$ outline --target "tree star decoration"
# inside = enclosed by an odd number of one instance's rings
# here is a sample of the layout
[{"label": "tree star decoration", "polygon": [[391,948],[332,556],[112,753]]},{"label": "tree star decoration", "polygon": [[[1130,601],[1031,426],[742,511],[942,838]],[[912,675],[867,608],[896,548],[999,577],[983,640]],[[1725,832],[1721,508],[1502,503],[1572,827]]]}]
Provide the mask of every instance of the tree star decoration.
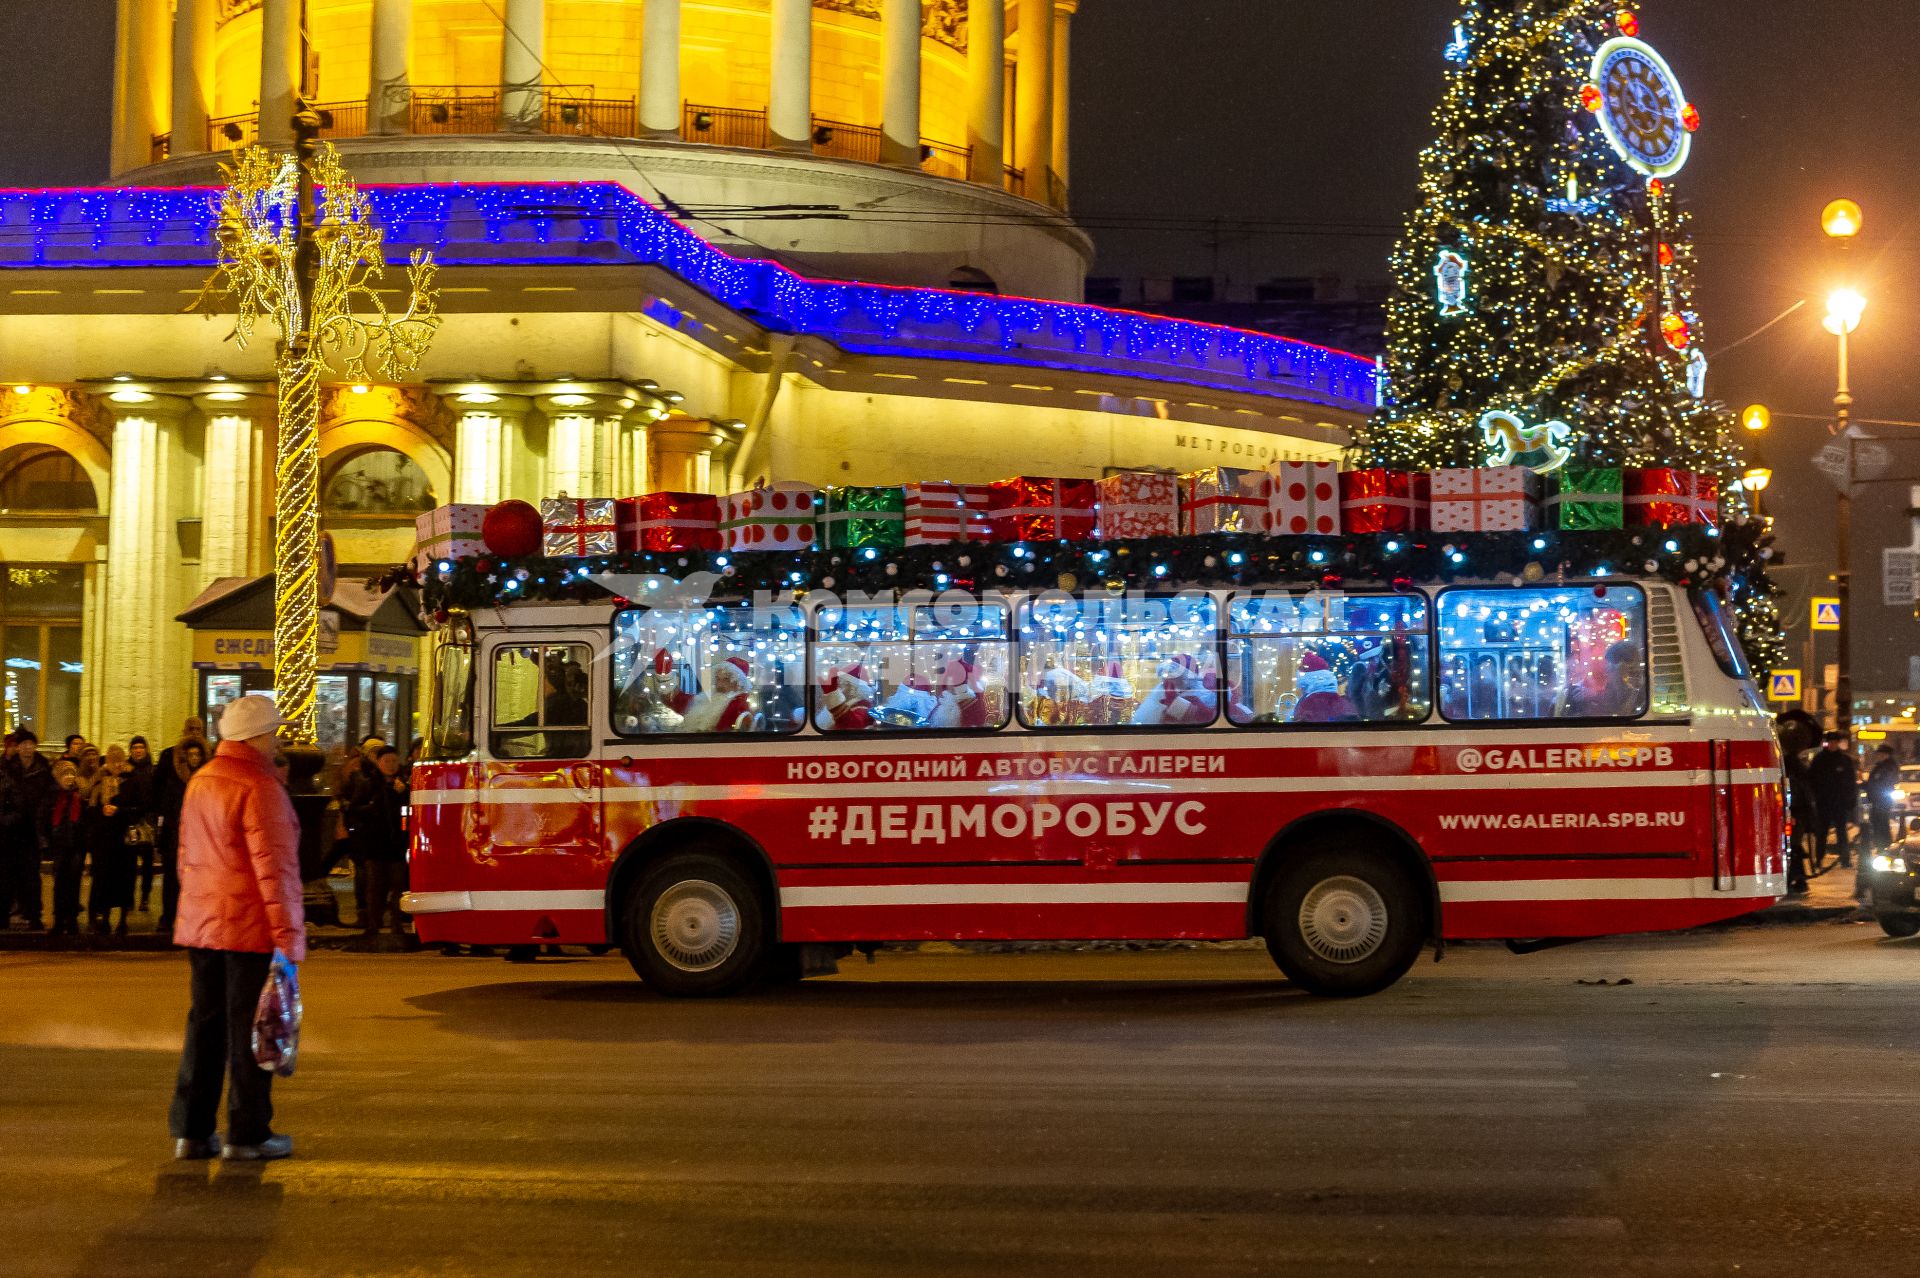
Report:
[{"label": "tree star decoration", "polygon": [[438,327],[434,261],[424,250],[412,253],[407,270],[407,307],[401,314],[391,311],[376,288],[384,276],[383,233],[374,223],[369,203],[347,174],[332,144],[316,143],[309,175],[316,189],[316,223],[311,230],[311,301],[303,301],[300,232],[301,171],[297,158],[250,146],[221,168],[226,184],[217,197],[218,264],[194,306],[213,311],[222,299],[231,299],[236,316],[233,340],[245,349],[263,317],[278,326],[280,336],[276,359],[279,405],[276,507],[275,696],[294,740],[315,741],[319,609],[319,384],[323,367],[331,362],[346,380],[398,379],[414,371]]}]

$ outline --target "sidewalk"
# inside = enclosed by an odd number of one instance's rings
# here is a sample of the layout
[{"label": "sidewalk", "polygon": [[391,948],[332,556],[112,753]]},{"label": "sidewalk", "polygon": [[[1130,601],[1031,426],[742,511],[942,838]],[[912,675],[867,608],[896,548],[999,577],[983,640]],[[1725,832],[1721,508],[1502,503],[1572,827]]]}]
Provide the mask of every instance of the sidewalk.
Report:
[{"label": "sidewalk", "polygon": [[1855,915],[1859,908],[1854,897],[1856,871],[1852,868],[1830,867],[1824,874],[1811,880],[1808,891],[1803,895],[1785,897],[1768,908],[1737,922],[1764,925],[1802,923],[1844,919]]}]

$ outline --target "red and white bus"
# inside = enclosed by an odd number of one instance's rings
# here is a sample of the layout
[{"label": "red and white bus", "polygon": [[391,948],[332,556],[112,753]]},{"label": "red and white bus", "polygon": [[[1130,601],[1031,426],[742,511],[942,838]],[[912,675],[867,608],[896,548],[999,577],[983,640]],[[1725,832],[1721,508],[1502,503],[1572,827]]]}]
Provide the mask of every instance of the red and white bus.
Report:
[{"label": "red and white bus", "polygon": [[724,994],[770,976],[823,970],[856,945],[919,940],[1262,938],[1289,979],[1321,995],[1369,994],[1397,981],[1426,945],[1467,938],[1543,941],[1692,927],[1765,907],[1785,889],[1781,778],[1773,735],[1718,597],[1661,581],[1610,577],[1572,584],[1481,584],[1392,590],[1208,589],[1161,596],[1008,593],[879,602],[710,600],[665,609],[526,602],[457,615],[438,631],[429,757],[414,769],[410,908],[425,942],[620,945],[643,979],[668,995]]}]

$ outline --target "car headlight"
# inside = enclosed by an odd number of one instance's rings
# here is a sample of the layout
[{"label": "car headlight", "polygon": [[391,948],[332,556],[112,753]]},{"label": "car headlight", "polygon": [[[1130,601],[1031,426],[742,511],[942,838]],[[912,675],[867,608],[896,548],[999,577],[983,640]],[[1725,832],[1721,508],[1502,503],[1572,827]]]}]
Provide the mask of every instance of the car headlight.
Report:
[{"label": "car headlight", "polygon": [[1883,872],[1904,873],[1908,869],[1904,857],[1881,854],[1876,854],[1871,857],[1870,865],[1874,871]]}]

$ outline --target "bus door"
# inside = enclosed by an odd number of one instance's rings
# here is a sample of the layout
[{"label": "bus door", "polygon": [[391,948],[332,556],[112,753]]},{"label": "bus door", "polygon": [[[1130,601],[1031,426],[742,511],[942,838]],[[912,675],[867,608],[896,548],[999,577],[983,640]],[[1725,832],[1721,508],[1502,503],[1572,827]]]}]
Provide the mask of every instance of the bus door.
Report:
[{"label": "bus door", "polygon": [[541,632],[537,637],[498,637],[484,649],[482,678],[487,689],[485,760],[479,764],[470,843],[477,855],[505,867],[516,861],[528,888],[541,888],[547,866],[557,872],[557,881],[576,881],[585,863],[606,861],[602,814],[602,765],[594,757],[596,736],[606,714],[593,670],[603,636],[584,632]]}]

